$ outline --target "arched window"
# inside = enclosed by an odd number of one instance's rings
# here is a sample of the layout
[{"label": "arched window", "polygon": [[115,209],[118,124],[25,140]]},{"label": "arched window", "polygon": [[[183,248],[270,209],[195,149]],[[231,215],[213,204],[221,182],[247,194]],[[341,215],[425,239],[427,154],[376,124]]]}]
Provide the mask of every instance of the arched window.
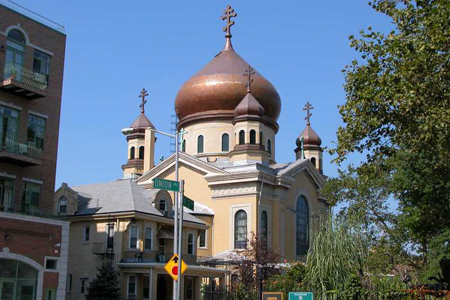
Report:
[{"label": "arched window", "polygon": [[269,138],[267,141],[267,150],[271,155],[272,153],[272,148],[271,141]]},{"label": "arched window", "polygon": [[268,234],[268,221],[267,212],[265,211],[263,211],[261,215],[261,237],[262,237],[264,242],[267,242]]},{"label": "arched window", "polygon": [[314,157],[313,156],[310,160],[312,164],[316,167],[316,158]]},{"label": "arched window", "polygon": [[130,156],[129,154],[130,158],[131,159],[135,159],[135,147],[131,147],[130,150]]},{"label": "arched window", "polygon": [[260,135],[260,145],[263,145],[263,133],[261,130]]},{"label": "arched window", "polygon": [[250,144],[256,144],[256,132],[255,130],[251,130],[250,133]]},{"label": "arched window", "polygon": [[58,213],[61,214],[66,214],[67,210],[67,198],[63,196],[58,200]]},{"label": "arched window", "polygon": [[241,145],[245,143],[245,134],[244,130],[241,130],[239,133],[239,144]]},{"label": "arched window", "polygon": [[11,78],[9,77],[14,76],[16,80],[20,81],[23,73],[22,68],[24,61],[25,43],[25,39],[23,35],[17,30],[11,30],[8,34],[6,44],[7,47],[6,52],[5,75],[6,78]]},{"label": "arched window", "polygon": [[139,159],[144,159],[144,150],[145,150],[144,146],[140,146],[139,149]]},{"label": "arched window", "polygon": [[243,210],[239,210],[235,215],[235,249],[245,249],[247,245],[247,213]]},{"label": "arched window", "polygon": [[186,140],[183,140],[182,143],[182,152],[186,152]]},{"label": "arched window", "polygon": [[308,251],[309,247],[309,211],[307,202],[305,196],[301,196],[297,199],[296,208],[296,255],[306,255]]},{"label": "arched window", "polygon": [[229,151],[229,135],[226,133],[222,135],[222,151],[225,152]]},{"label": "arched window", "polygon": [[204,151],[204,138],[201,134],[200,136],[198,136],[197,152],[198,153],[203,153]]},{"label": "arched window", "polygon": [[[36,293],[38,282],[38,271],[29,265],[19,261],[11,259],[0,259],[0,265],[2,270],[1,275],[3,277],[0,281],[2,286],[0,293],[3,299],[36,299]],[[47,258],[45,266],[52,269],[57,269],[57,260]]]}]

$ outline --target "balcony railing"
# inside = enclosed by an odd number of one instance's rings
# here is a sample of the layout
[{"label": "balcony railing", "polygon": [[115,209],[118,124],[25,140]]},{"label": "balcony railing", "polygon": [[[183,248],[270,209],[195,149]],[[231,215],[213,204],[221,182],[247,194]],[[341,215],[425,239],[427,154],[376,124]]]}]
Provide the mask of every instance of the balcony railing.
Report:
[{"label": "balcony railing", "polygon": [[42,152],[42,150],[29,144],[20,143],[4,136],[0,134],[0,151],[6,151],[12,153],[33,157],[38,157]]},{"label": "balcony railing", "polygon": [[95,242],[93,243],[92,254],[103,256],[112,256],[114,253],[113,248],[114,250],[114,243],[100,242]]},{"label": "balcony railing", "polygon": [[[166,253],[168,252],[163,253],[156,251],[146,251],[142,252],[132,251],[125,251],[124,256],[121,262],[128,263],[167,263],[173,255],[173,253]],[[197,256],[193,255],[183,254],[182,259],[189,265],[197,265]]]},{"label": "balcony railing", "polygon": [[10,204],[12,205],[2,207],[0,208],[0,212],[14,213],[19,214],[38,217],[56,219],[61,219],[60,217],[53,215],[53,211],[40,209],[38,207],[31,205],[16,205]]},{"label": "balcony railing", "polygon": [[48,79],[47,75],[43,74],[37,72],[24,67],[23,65],[11,62],[8,62],[5,64],[4,77],[5,80],[11,79],[20,82],[37,89],[43,91],[47,88],[48,84]]}]

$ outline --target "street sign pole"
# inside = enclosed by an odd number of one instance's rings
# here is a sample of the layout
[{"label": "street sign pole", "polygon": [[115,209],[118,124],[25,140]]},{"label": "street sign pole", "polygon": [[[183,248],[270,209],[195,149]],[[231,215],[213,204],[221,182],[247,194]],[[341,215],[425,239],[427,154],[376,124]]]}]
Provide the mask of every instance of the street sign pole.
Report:
[{"label": "street sign pole", "polygon": [[[179,192],[175,192],[175,197],[174,201],[175,206],[174,225],[174,254],[177,254],[178,250],[178,208],[180,196],[179,198]],[[179,181],[179,149],[178,130],[175,134],[175,181]],[[174,280],[173,291],[173,298],[174,300],[178,300],[179,299],[178,294],[178,290],[177,286],[179,281]],[[177,270],[181,270],[180,268]]]},{"label": "street sign pole", "polygon": [[[184,212],[182,201],[179,201],[180,205],[180,213],[179,232],[178,253],[178,259],[179,257],[178,266],[178,270],[182,270],[182,258],[183,236],[183,210]],[[177,299],[181,299],[180,294],[181,296],[181,290],[183,275],[180,271],[179,273],[180,273],[178,277],[177,286],[177,294],[179,298]],[[180,195],[179,199],[183,199],[184,191],[184,185],[185,181],[181,179],[180,184]]]}]

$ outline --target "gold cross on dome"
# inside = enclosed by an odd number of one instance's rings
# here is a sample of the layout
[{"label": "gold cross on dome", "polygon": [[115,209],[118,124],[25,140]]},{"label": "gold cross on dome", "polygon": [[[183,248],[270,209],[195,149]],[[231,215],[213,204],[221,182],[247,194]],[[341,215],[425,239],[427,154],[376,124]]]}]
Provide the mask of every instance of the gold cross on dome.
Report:
[{"label": "gold cross on dome", "polygon": [[233,8],[229,5],[228,5],[226,9],[224,11],[224,15],[222,16],[221,17],[222,20],[227,20],[226,26],[224,28],[223,26],[223,31],[226,32],[226,36],[224,37],[230,38],[232,37],[230,29],[235,23],[235,22],[230,19],[236,17],[237,17],[237,13],[235,13]]},{"label": "gold cross on dome", "polygon": [[305,119],[307,122],[308,127],[310,124],[310,118],[312,115],[312,113],[310,113],[310,110],[312,110],[315,108],[308,102],[310,101],[308,101],[303,109],[305,111],[307,111],[307,117],[306,115]]},{"label": "gold cross on dome", "polygon": [[149,95],[148,94],[146,90],[144,89],[146,88],[143,88],[138,97],[143,99],[142,100],[142,101],[140,105],[141,111],[141,113],[145,113],[145,107],[144,107],[147,102],[148,101],[144,98]]},{"label": "gold cross on dome", "polygon": [[246,83],[247,91],[249,94],[250,92],[250,86],[253,81],[254,80],[250,77],[255,74],[255,72],[253,68],[249,65],[247,69],[244,72],[243,76],[247,76],[248,78],[247,85]]}]

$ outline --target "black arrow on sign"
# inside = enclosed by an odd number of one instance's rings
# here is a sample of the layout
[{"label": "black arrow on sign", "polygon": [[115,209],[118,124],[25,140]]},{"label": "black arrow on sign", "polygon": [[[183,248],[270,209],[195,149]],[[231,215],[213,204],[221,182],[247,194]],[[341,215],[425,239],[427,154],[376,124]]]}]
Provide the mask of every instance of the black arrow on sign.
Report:
[{"label": "black arrow on sign", "polygon": [[178,257],[174,257],[173,260],[174,263],[178,263]]}]

